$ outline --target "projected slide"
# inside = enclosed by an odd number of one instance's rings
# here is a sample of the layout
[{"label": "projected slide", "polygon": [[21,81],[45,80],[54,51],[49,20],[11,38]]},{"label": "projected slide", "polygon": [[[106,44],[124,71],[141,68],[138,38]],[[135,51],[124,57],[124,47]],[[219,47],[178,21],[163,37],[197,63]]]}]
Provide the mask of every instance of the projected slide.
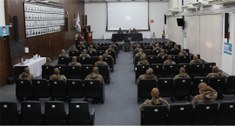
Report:
[{"label": "projected slide", "polygon": [[118,30],[120,26],[122,29],[123,30],[128,30],[131,28],[135,28],[138,30],[149,30],[149,7],[148,2],[108,2],[107,5],[107,31]]}]

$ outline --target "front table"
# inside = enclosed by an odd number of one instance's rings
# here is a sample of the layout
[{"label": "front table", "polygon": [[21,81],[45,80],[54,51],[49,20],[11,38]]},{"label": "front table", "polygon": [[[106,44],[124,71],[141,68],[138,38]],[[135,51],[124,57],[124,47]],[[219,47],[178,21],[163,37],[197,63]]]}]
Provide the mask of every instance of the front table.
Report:
[{"label": "front table", "polygon": [[46,57],[42,57],[38,58],[34,58],[36,59],[32,58],[30,59],[25,63],[23,64],[19,63],[15,65],[14,66],[14,67],[21,66],[28,66],[30,70],[30,73],[33,74],[34,77],[37,77],[41,75],[42,71],[42,64],[43,66],[46,62]]}]

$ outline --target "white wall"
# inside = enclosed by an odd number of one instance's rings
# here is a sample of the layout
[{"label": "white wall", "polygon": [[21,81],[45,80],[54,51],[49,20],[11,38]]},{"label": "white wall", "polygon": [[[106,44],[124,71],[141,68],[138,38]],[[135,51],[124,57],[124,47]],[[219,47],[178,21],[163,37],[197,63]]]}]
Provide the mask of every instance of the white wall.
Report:
[{"label": "white wall", "polygon": [[4,4],[4,0],[0,0],[0,26],[5,26],[5,13]]},{"label": "white wall", "polygon": [[[112,33],[113,32],[106,32],[106,26],[107,16],[106,3],[85,3],[85,14],[87,15],[88,25],[91,25],[91,28],[93,32],[93,39],[111,39]],[[149,7],[149,18],[150,20],[154,20],[154,23],[150,23],[150,31],[146,32],[140,32],[143,33],[143,38],[150,38],[152,32],[155,32],[157,37],[161,37],[162,31],[164,27],[164,14],[167,12],[168,8],[168,3],[166,2],[150,2]]]},{"label": "white wall", "polygon": [[[232,55],[233,59],[233,63],[232,70],[232,74],[235,75],[235,29],[233,29],[232,33],[233,31],[233,34],[231,34],[233,39],[231,39],[233,44],[233,57]],[[235,27],[235,11],[233,14],[233,22],[232,20],[233,24],[232,22],[233,26],[232,24],[233,27],[230,28],[234,28]]]}]

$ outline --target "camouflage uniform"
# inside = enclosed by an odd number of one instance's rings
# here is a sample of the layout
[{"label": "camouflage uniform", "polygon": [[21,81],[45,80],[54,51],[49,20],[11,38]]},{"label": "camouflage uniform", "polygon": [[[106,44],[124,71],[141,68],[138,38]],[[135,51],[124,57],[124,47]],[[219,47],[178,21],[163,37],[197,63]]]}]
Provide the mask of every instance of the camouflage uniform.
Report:
[{"label": "camouflage uniform", "polygon": [[151,75],[143,74],[139,76],[137,80],[137,84],[139,84],[139,81],[142,80],[154,80],[158,81],[157,77],[155,75]]},{"label": "camouflage uniform", "polygon": [[188,56],[188,53],[185,51],[181,51],[179,54],[179,56]]},{"label": "camouflage uniform", "polygon": [[216,73],[210,73],[206,76],[209,78],[218,77],[223,77],[222,73],[220,72]]},{"label": "camouflage uniform", "polygon": [[55,66],[55,64],[47,62],[43,65],[48,66]]},{"label": "camouflage uniform", "polygon": [[158,53],[157,57],[166,57],[168,55],[164,52],[159,52],[161,53]]},{"label": "camouflage uniform", "polygon": [[77,66],[82,67],[82,65],[78,62],[71,62],[67,65],[70,66]]},{"label": "camouflage uniform", "polygon": [[190,61],[190,65],[197,64],[201,64],[203,62],[199,59],[195,60],[192,60]]},{"label": "camouflage uniform", "polygon": [[141,60],[136,64],[139,65],[149,65],[149,64],[148,60]]},{"label": "camouflage uniform", "polygon": [[140,105],[140,110],[143,111],[144,109],[144,107],[149,106],[159,106],[157,105],[167,106],[169,110],[170,105],[166,100],[161,97],[155,98],[153,97],[150,101],[148,98],[145,102]]},{"label": "camouflage uniform", "polygon": [[100,83],[104,84],[104,80],[102,76],[102,75],[96,73],[92,73],[88,75],[87,75],[85,79],[86,80],[99,80],[100,82]]},{"label": "camouflage uniform", "polygon": [[89,58],[90,58],[92,57],[88,54],[82,53],[82,55],[81,53],[79,57],[84,59]]},{"label": "camouflage uniform", "polygon": [[181,73],[177,75],[173,78],[175,79],[186,78],[190,78],[190,76],[186,73]]},{"label": "camouflage uniform", "polygon": [[25,72],[24,72],[19,75],[19,79],[27,80],[32,81],[33,77],[34,79],[33,75]]},{"label": "camouflage uniform", "polygon": [[107,54],[103,54],[103,58],[108,58],[109,56],[112,60],[113,61],[114,61],[113,57],[111,55]]},{"label": "camouflage uniform", "polygon": [[69,58],[69,55],[67,54],[61,54],[57,57],[62,57]]},{"label": "camouflage uniform", "polygon": [[172,65],[177,64],[173,61],[168,59],[169,60],[164,61],[163,65],[164,64],[165,65]]},{"label": "camouflage uniform", "polygon": [[66,81],[68,79],[63,75],[62,75],[58,74],[60,75],[54,74],[52,75],[51,75],[49,79],[52,80],[61,80]]},{"label": "camouflage uniform", "polygon": [[109,66],[106,62],[102,61],[98,61],[93,65],[96,66],[107,66],[109,69]]}]

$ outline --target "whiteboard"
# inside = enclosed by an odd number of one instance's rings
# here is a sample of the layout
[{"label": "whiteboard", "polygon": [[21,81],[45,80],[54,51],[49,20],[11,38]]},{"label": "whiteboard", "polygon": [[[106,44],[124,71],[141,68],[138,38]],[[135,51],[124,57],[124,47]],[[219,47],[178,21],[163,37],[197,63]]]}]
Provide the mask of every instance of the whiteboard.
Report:
[{"label": "whiteboard", "polygon": [[5,13],[4,4],[4,0],[0,0],[0,26],[5,26]]}]

